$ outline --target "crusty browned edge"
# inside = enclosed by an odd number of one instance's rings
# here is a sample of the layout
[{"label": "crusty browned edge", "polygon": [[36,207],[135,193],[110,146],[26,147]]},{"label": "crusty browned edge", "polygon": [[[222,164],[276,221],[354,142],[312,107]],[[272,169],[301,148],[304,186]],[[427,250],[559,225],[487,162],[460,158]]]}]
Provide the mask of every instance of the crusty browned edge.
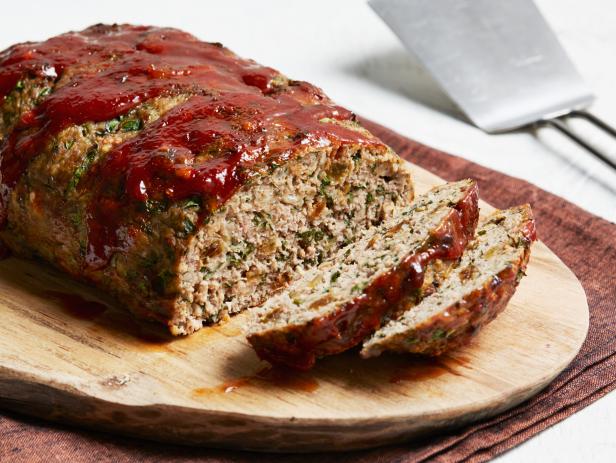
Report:
[{"label": "crusty browned edge", "polygon": [[448,316],[434,316],[413,331],[412,338],[407,342],[388,345],[387,350],[398,352],[405,352],[433,356],[437,356],[466,344],[503,311],[514,294],[527,266],[532,242],[536,240],[535,224],[528,205],[529,217],[521,227],[522,241],[524,249],[518,260],[500,272],[488,281],[480,288],[474,290],[440,313],[448,313]]},{"label": "crusty browned edge", "polygon": [[248,339],[260,358],[275,364],[280,364],[303,370],[310,369],[318,358],[342,352],[356,346],[367,336],[380,327],[383,318],[391,310],[400,305],[402,301],[413,296],[417,289],[422,287],[426,267],[437,259],[454,260],[460,257],[469,241],[474,235],[478,220],[478,186],[474,181],[466,191],[464,197],[454,206],[438,228],[433,233],[425,246],[404,258],[400,264],[377,278],[361,295],[338,307],[333,313],[311,320],[306,324],[291,325],[283,330],[270,330],[249,334]]}]

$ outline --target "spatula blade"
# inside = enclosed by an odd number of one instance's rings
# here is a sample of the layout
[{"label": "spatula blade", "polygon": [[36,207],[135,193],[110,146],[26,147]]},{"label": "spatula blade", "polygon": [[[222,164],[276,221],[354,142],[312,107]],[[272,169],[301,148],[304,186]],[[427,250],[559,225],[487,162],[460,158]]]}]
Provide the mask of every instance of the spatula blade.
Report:
[{"label": "spatula blade", "polygon": [[435,80],[475,125],[487,132],[501,132],[521,127],[544,118],[587,106],[593,101],[594,97],[532,0],[369,0],[370,5],[433,76]]}]

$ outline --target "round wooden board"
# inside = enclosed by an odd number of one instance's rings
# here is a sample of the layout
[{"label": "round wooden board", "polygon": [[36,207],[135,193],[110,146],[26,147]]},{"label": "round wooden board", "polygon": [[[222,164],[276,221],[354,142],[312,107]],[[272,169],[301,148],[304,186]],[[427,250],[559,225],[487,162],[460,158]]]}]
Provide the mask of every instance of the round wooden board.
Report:
[{"label": "round wooden board", "polygon": [[[588,330],[588,308],[583,288],[569,269],[541,241],[534,244],[527,274],[507,309],[468,346],[439,360],[420,362],[405,356],[386,355],[376,359],[361,360],[355,351],[322,360],[310,373],[300,374],[267,369],[267,364],[258,360],[241,333],[246,316],[238,316],[218,327],[205,328],[193,336],[163,343],[118,310],[87,306],[67,307],[59,293],[78,294],[88,300],[105,301],[104,296],[41,265],[13,258],[0,262],[0,400],[3,407],[42,417],[154,439],[185,443],[258,450],[301,452],[363,448],[401,441],[445,427],[457,426],[499,413],[536,394],[569,364],[580,348]],[[418,193],[443,180],[413,165]]]}]

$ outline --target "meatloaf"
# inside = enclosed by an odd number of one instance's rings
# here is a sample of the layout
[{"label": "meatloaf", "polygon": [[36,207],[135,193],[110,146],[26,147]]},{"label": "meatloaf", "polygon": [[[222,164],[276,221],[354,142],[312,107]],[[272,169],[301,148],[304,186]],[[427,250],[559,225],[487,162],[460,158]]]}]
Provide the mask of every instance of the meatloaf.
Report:
[{"label": "meatloaf", "polygon": [[175,29],[122,25],[97,25],[80,32],[70,32],[39,43],[20,43],[0,53],[0,238],[16,254],[42,258],[70,274],[112,294],[136,315],[165,322],[174,334],[188,334],[209,323],[259,303],[378,224],[400,212],[413,198],[413,188],[409,173],[395,153],[361,126],[351,112],[333,103],[320,89],[306,82],[292,80],[270,68],[239,57],[218,43],[201,42],[191,35]]},{"label": "meatloaf", "polygon": [[[278,295],[271,298],[256,313],[248,339],[262,359],[300,369],[310,369],[317,358],[345,351],[358,344],[381,325],[382,318],[389,315],[407,300],[420,297],[422,287],[431,286],[436,274],[436,280],[444,279],[449,267],[446,263],[459,259],[469,240],[473,237],[478,218],[477,184],[470,179],[438,186],[417,199],[397,216],[372,229],[359,240],[343,248],[316,268],[309,271]],[[426,273],[433,275],[426,281]]]},{"label": "meatloaf", "polygon": [[365,342],[361,353],[362,357],[375,357],[384,351],[405,352],[427,355],[439,355],[467,342],[502,311],[514,293],[518,283],[524,275],[532,243],[536,238],[534,222],[531,209],[528,204],[503,211],[496,211],[484,219],[478,228],[476,238],[470,242],[461,259],[444,280],[440,281],[438,290],[425,298],[416,306],[411,300],[402,314],[387,323]]}]

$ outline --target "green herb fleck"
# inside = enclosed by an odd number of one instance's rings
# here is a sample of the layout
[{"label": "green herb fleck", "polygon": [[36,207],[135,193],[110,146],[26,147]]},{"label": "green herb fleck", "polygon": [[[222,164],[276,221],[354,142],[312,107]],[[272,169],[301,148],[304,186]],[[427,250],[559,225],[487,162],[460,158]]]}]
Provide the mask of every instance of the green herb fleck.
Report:
[{"label": "green herb fleck", "polygon": [[479,230],[477,233],[477,235],[482,236],[486,234],[486,230]]},{"label": "green herb fleck", "polygon": [[190,220],[191,219],[185,218],[182,225],[183,227],[181,231],[183,235],[183,236],[187,236],[191,234],[195,229],[196,228],[195,224]]},{"label": "green herb fleck", "polygon": [[103,128],[96,130],[95,134],[98,136],[104,136],[108,134],[116,132],[118,128],[120,125],[120,120],[118,119],[113,119],[111,120],[106,122]]},{"label": "green herb fleck", "polygon": [[39,104],[45,97],[51,93],[51,88],[47,87],[48,88],[43,88],[38,94],[36,100],[36,104]]},{"label": "green herb fleck", "polygon": [[126,119],[122,121],[121,120],[120,127],[123,132],[137,131],[141,129],[142,127],[142,121],[138,119]]},{"label": "green herb fleck", "polygon": [[120,124],[120,122],[118,119],[114,119],[109,121],[105,124],[105,128],[108,133],[115,132],[118,128]]},{"label": "green herb fleck", "polygon": [[364,283],[358,283],[354,285],[351,289],[351,293],[357,293],[362,292],[367,285],[367,282],[362,282]]},{"label": "green herb fleck", "polygon": [[20,80],[16,83],[15,87],[15,91],[16,90],[21,92],[24,89],[25,85],[23,81],[21,80]]},{"label": "green herb fleck", "polygon": [[273,228],[270,221],[271,216],[267,213],[262,211],[255,211],[253,216],[252,221],[256,226],[263,228],[267,228],[271,229]]},{"label": "green herb fleck", "polygon": [[432,337],[433,340],[438,340],[446,338],[447,334],[446,331],[440,328],[438,328],[433,332]]},{"label": "green herb fleck", "polygon": [[337,281],[341,274],[340,271],[335,271],[331,276],[330,281],[331,283],[335,283]]},{"label": "green herb fleck", "polygon": [[187,210],[192,209],[200,209],[201,205],[201,198],[197,197],[193,198],[191,198],[185,201],[183,205],[183,209]]},{"label": "green herb fleck", "polygon": [[83,176],[89,169],[92,164],[96,158],[98,153],[98,146],[94,144],[87,152],[81,164],[77,168],[74,173],[67,187],[66,191],[69,192],[74,190],[77,186]]},{"label": "green herb fleck", "polygon": [[246,259],[249,255],[253,253],[255,249],[255,244],[248,242],[246,242],[243,249],[236,249],[231,252],[227,254],[227,260],[230,267],[236,267]]},{"label": "green herb fleck", "polygon": [[301,245],[305,247],[309,246],[311,242],[318,242],[322,240],[324,236],[324,232],[319,229],[312,229],[302,232],[298,233],[299,241]]},{"label": "green herb fleck", "polygon": [[374,197],[372,193],[370,192],[368,192],[366,196],[366,204],[370,204],[374,201]]},{"label": "green herb fleck", "polygon": [[143,203],[143,209],[148,213],[153,213],[162,212],[166,210],[167,208],[167,203],[164,201],[159,201],[148,199]]}]

